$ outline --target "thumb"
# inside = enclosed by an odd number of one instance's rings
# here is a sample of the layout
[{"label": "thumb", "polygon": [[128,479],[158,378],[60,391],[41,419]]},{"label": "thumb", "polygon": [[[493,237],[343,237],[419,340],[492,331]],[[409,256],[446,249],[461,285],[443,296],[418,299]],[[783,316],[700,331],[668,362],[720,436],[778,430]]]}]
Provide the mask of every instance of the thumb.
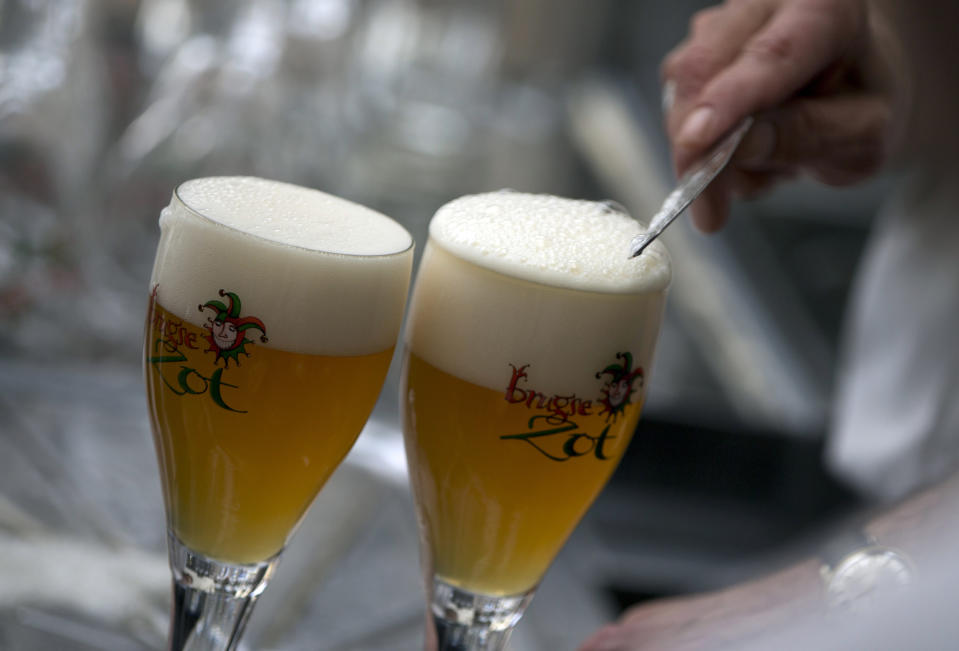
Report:
[{"label": "thumb", "polygon": [[864,179],[876,172],[884,162],[890,130],[891,111],[886,99],[878,95],[856,95],[848,94],[828,97],[796,98],[771,111],[758,115],[756,123],[744,139],[733,160],[736,167],[746,171],[764,172],[800,168],[829,185],[848,185]]}]

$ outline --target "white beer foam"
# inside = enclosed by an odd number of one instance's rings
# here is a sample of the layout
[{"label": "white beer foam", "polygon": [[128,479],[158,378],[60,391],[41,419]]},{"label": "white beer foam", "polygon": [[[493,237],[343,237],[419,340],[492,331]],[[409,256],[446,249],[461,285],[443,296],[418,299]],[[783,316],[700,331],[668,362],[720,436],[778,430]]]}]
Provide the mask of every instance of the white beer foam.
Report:
[{"label": "white beer foam", "polygon": [[625,260],[630,239],[641,227],[623,213],[606,209],[602,204],[541,196],[500,193],[460,199],[440,209],[430,227],[430,236],[419,270],[405,336],[408,349],[439,369],[478,385],[505,392],[514,366],[530,365],[521,387],[550,395],[576,395],[583,399],[596,400],[607,377],[596,378],[596,373],[617,362],[616,353],[630,352],[634,366],[649,371],[660,326],[670,277],[670,262],[662,244],[633,264]]},{"label": "white beer foam", "polygon": [[203,326],[213,312],[198,307],[210,300],[228,301],[218,295],[220,289],[237,294],[242,301],[240,317],[255,316],[265,324],[268,343],[261,343],[255,330],[257,345],[310,354],[359,355],[382,351],[394,345],[402,320],[412,265],[412,239],[408,232],[390,218],[367,208],[321,192],[279,182],[247,177],[217,177],[189,181],[178,187],[171,203],[160,215],[161,236],[150,286],[158,286],[159,304],[197,326]]},{"label": "white beer foam", "polygon": [[217,177],[187,181],[178,187],[175,192],[185,205],[207,218],[238,230],[275,242],[324,252],[351,255],[384,255],[403,252],[413,244],[410,234],[395,221],[371,209],[326,193],[285,183],[252,177]]},{"label": "white beer foam", "polygon": [[670,263],[665,248],[657,241],[639,257],[628,259],[629,244],[634,237],[644,231],[644,226],[621,210],[604,203],[506,191],[460,197],[440,208],[430,224],[430,236],[447,250],[482,267],[528,280],[566,288],[619,293],[663,289],[670,283]]}]

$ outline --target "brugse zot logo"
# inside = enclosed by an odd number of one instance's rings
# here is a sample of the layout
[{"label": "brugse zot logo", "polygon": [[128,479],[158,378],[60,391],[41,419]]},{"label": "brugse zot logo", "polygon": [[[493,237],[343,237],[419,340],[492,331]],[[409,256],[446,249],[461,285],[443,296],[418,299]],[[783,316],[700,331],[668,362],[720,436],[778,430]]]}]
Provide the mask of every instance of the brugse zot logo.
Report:
[{"label": "brugse zot logo", "polygon": [[[224,373],[232,361],[236,367],[240,365],[240,355],[251,356],[246,347],[255,342],[245,336],[249,330],[259,330],[261,342],[267,343],[266,327],[260,319],[252,316],[241,316],[241,300],[236,293],[219,290],[218,295],[228,301],[213,299],[197,306],[201,314],[206,312],[207,318],[203,327],[208,333],[200,335],[209,345],[204,351],[197,339],[198,333],[182,320],[156,310],[158,287],[154,287],[151,296],[151,327],[156,337],[147,360],[167,388],[180,396],[208,396],[220,408],[239,413],[247,413],[228,404],[223,390],[240,388],[224,380]],[[204,356],[213,352],[215,370],[208,376],[193,366],[200,355]]]},{"label": "brugse zot logo", "polygon": [[[511,364],[512,376],[505,393],[506,401],[539,412],[529,418],[526,432],[500,436],[500,440],[518,440],[526,442],[549,459],[560,462],[590,454],[601,460],[607,459],[605,447],[608,440],[616,437],[609,434],[610,427],[632,402],[632,397],[643,385],[644,373],[641,367],[633,368],[633,357],[629,351],[615,355],[617,360],[595,374],[596,379],[606,378],[597,401],[582,399],[575,395],[548,395],[520,385],[528,380],[527,365],[518,367]],[[577,417],[605,416],[605,427],[597,435],[584,432],[572,418]]]},{"label": "brugse zot logo", "polygon": [[258,329],[261,333],[260,340],[265,344],[268,340],[265,326],[261,320],[252,316],[240,317],[241,302],[237,294],[220,289],[218,295],[229,299],[229,306],[218,300],[211,300],[197,307],[200,311],[211,310],[215,313],[208,318],[204,326],[209,332],[206,338],[210,345],[206,352],[212,352],[216,355],[215,362],[223,360],[225,369],[232,359],[239,366],[239,354],[250,356],[246,349],[246,343],[254,343],[243,334],[250,329]]}]

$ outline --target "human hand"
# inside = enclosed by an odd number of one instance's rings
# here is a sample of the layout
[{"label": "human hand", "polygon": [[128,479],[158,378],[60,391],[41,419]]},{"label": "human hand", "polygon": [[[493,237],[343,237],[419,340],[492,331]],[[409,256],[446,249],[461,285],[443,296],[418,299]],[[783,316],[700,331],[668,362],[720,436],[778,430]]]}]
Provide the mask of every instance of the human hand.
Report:
[{"label": "human hand", "polygon": [[[811,560],[794,566],[758,580],[720,591],[696,596],[667,599],[631,608],[616,622],[599,630],[580,646],[579,651],[697,651],[721,649],[739,649],[747,643],[759,643],[759,648],[775,648],[774,640],[792,627],[800,628],[819,621],[823,606],[818,561]],[[770,646],[762,645],[763,635],[770,635]]]},{"label": "human hand", "polygon": [[667,107],[666,124],[677,172],[681,174],[742,118],[755,114],[756,121],[729,165],[692,206],[694,223],[703,231],[716,231],[727,221],[731,197],[752,197],[783,179],[805,172],[830,185],[847,185],[869,177],[883,164],[892,112],[892,38],[864,0],[728,0],[722,5],[701,11],[692,18],[690,36],[667,57],[662,66],[663,81],[672,105]]},{"label": "human hand", "polygon": [[710,633],[722,608],[720,595],[705,595],[703,596],[668,599],[630,609],[615,623],[600,629],[579,647],[579,651],[691,651],[708,648],[711,640],[715,643],[715,636]]}]

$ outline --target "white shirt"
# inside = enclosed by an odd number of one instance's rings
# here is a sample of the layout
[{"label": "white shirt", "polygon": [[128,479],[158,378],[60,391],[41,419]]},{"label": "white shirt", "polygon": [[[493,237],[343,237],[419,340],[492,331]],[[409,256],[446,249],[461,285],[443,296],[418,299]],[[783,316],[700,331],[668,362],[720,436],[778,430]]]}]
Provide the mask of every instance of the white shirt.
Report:
[{"label": "white shirt", "polygon": [[938,480],[959,465],[959,177],[944,175],[937,183],[912,184],[885,208],[864,257],[847,320],[845,357],[840,367],[833,431],[828,448],[828,462],[839,475],[868,496],[893,500],[920,486]]}]

